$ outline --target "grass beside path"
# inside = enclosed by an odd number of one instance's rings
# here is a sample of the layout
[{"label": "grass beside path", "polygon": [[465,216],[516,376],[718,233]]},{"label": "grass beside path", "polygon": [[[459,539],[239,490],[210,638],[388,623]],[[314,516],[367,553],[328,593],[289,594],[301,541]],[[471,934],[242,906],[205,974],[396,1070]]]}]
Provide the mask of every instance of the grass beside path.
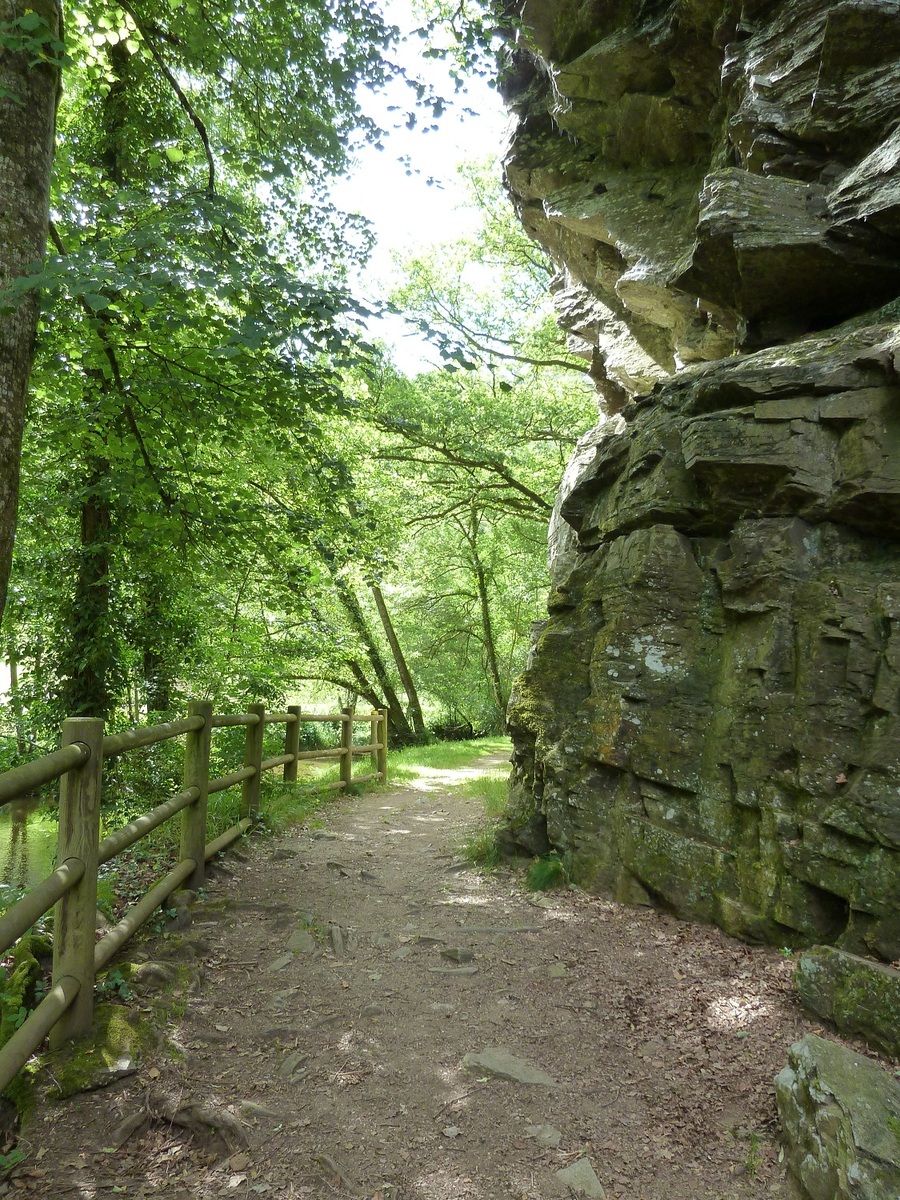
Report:
[{"label": "grass beside path", "polygon": [[[490,737],[409,747],[389,753],[387,784],[375,783],[359,784],[360,791],[412,782],[429,772],[459,770],[470,766],[487,755],[508,754],[511,750],[511,743],[508,737]],[[274,779],[264,779],[261,812],[268,827],[275,833],[306,820],[327,807],[336,793],[322,790],[322,785],[339,779],[339,768],[335,765],[316,768],[315,775],[293,785]],[[489,791],[493,797],[487,810],[498,815],[505,801],[507,770],[505,763],[502,770],[490,770],[478,778],[467,780],[459,785],[474,797],[485,798]],[[366,759],[359,769],[364,772],[370,769]]]},{"label": "grass beside path", "polygon": [[391,753],[389,763],[389,783],[407,782],[418,777],[421,768],[432,770],[454,770],[467,767],[487,755],[508,753],[512,750],[509,737],[495,736],[461,741],[440,742],[425,746],[413,746]]}]

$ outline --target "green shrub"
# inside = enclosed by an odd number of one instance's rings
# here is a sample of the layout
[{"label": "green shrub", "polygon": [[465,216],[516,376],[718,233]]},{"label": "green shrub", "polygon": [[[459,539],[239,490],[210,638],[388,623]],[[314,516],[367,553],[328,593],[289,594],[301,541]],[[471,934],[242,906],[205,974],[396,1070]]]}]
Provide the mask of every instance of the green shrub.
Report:
[{"label": "green shrub", "polygon": [[545,891],[564,887],[568,885],[569,879],[569,873],[562,859],[557,854],[552,854],[544,858],[536,859],[531,865],[526,874],[525,885],[530,891]]}]

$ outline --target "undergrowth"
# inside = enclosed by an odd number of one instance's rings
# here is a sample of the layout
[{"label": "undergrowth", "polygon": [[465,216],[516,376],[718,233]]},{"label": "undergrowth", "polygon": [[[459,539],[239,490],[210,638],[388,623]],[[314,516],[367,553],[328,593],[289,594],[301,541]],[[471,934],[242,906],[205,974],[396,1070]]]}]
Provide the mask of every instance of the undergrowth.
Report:
[{"label": "undergrowth", "polygon": [[492,823],[469,835],[461,847],[461,855],[469,862],[490,872],[499,865],[502,857],[500,846],[497,837],[496,824]]},{"label": "undergrowth", "polygon": [[556,853],[533,861],[525,876],[525,885],[528,890],[535,891],[543,891],[566,887],[569,881],[569,872],[563,860]]}]

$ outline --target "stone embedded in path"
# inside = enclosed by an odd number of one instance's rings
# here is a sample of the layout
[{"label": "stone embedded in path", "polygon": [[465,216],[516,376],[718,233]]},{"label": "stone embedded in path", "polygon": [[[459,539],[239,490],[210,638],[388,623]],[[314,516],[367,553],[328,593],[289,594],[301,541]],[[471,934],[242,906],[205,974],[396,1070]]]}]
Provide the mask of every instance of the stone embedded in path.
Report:
[{"label": "stone embedded in path", "polygon": [[336,956],[340,957],[344,956],[345,948],[343,932],[340,926],[336,924],[331,924],[329,928],[329,934],[333,950]]},{"label": "stone embedded in path", "polygon": [[257,1118],[272,1118],[276,1119],[281,1115],[273,1110],[255,1102],[246,1100],[239,1102],[239,1112],[242,1117],[250,1119]]},{"label": "stone embedded in path", "polygon": [[462,964],[471,962],[475,957],[474,952],[470,949],[455,947],[449,947],[441,951],[441,956],[449,961]]},{"label": "stone embedded in path", "polygon": [[338,835],[330,831],[322,830],[316,830],[311,835],[314,840],[338,840]]},{"label": "stone embedded in path", "polygon": [[562,1140],[562,1132],[547,1123],[538,1125],[527,1125],[524,1130],[525,1136],[535,1141],[540,1145],[549,1148],[557,1148]]},{"label": "stone embedded in path", "polygon": [[270,964],[265,970],[269,973],[273,973],[278,971],[290,964],[293,960],[293,954],[287,954],[281,956]]},{"label": "stone embedded in path", "polygon": [[[289,988],[276,991],[271,995],[271,1006],[276,1009],[284,1007],[297,993],[300,989],[298,985]],[[293,956],[285,956],[289,961],[293,961]]]},{"label": "stone embedded in path", "polygon": [[286,1057],[278,1069],[278,1075],[283,1078],[290,1080],[296,1078],[300,1069],[309,1059],[309,1055],[301,1051],[294,1051]]},{"label": "stone embedded in path", "polygon": [[568,1187],[577,1195],[596,1198],[596,1200],[604,1200],[606,1194],[599,1180],[589,1159],[583,1158],[556,1172],[556,1177]]},{"label": "stone embedded in path", "polygon": [[308,930],[300,928],[296,930],[291,936],[287,944],[289,949],[295,954],[303,954],[307,955],[316,953],[317,948],[317,944],[313,935]]},{"label": "stone embedded in path", "polygon": [[462,1065],[465,1070],[481,1071],[499,1078],[514,1082],[551,1088],[556,1088],[561,1086],[546,1073],[501,1048],[487,1048],[481,1052],[469,1052],[463,1058]]},{"label": "stone embedded in path", "polygon": [[840,1044],[808,1034],[790,1048],[789,1063],[775,1079],[776,1099],[784,1136],[786,1162],[813,1200],[896,1200],[900,1193],[900,1084],[872,1060],[853,1053]]}]

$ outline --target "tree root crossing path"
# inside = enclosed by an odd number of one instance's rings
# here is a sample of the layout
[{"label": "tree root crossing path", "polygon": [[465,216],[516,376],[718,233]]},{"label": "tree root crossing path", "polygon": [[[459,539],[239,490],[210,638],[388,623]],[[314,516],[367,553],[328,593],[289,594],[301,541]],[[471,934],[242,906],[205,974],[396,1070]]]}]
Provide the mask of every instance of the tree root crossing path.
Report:
[{"label": "tree root crossing path", "polygon": [[217,868],[205,893],[161,936],[132,948],[128,959],[141,962],[129,1005],[151,1023],[166,1005],[165,1037],[140,1055],[136,1070],[102,1089],[42,1105],[25,1127],[26,1162],[0,1192],[53,1197],[204,1200],[208,1197],[356,1197],[371,1200],[546,1200],[574,1196],[605,1196],[611,1200],[759,1200],[791,1195],[779,1164],[772,1081],[792,1042],[812,1027],[790,994],[791,962],[773,949],[754,948],[652,909],[624,907],[571,889],[538,895],[527,891],[519,868],[483,873],[459,857],[462,843],[485,824],[479,804],[459,790],[465,778],[505,765],[496,755],[462,771],[427,771],[414,783],[339,800],[324,811],[324,826],[253,840]]}]

